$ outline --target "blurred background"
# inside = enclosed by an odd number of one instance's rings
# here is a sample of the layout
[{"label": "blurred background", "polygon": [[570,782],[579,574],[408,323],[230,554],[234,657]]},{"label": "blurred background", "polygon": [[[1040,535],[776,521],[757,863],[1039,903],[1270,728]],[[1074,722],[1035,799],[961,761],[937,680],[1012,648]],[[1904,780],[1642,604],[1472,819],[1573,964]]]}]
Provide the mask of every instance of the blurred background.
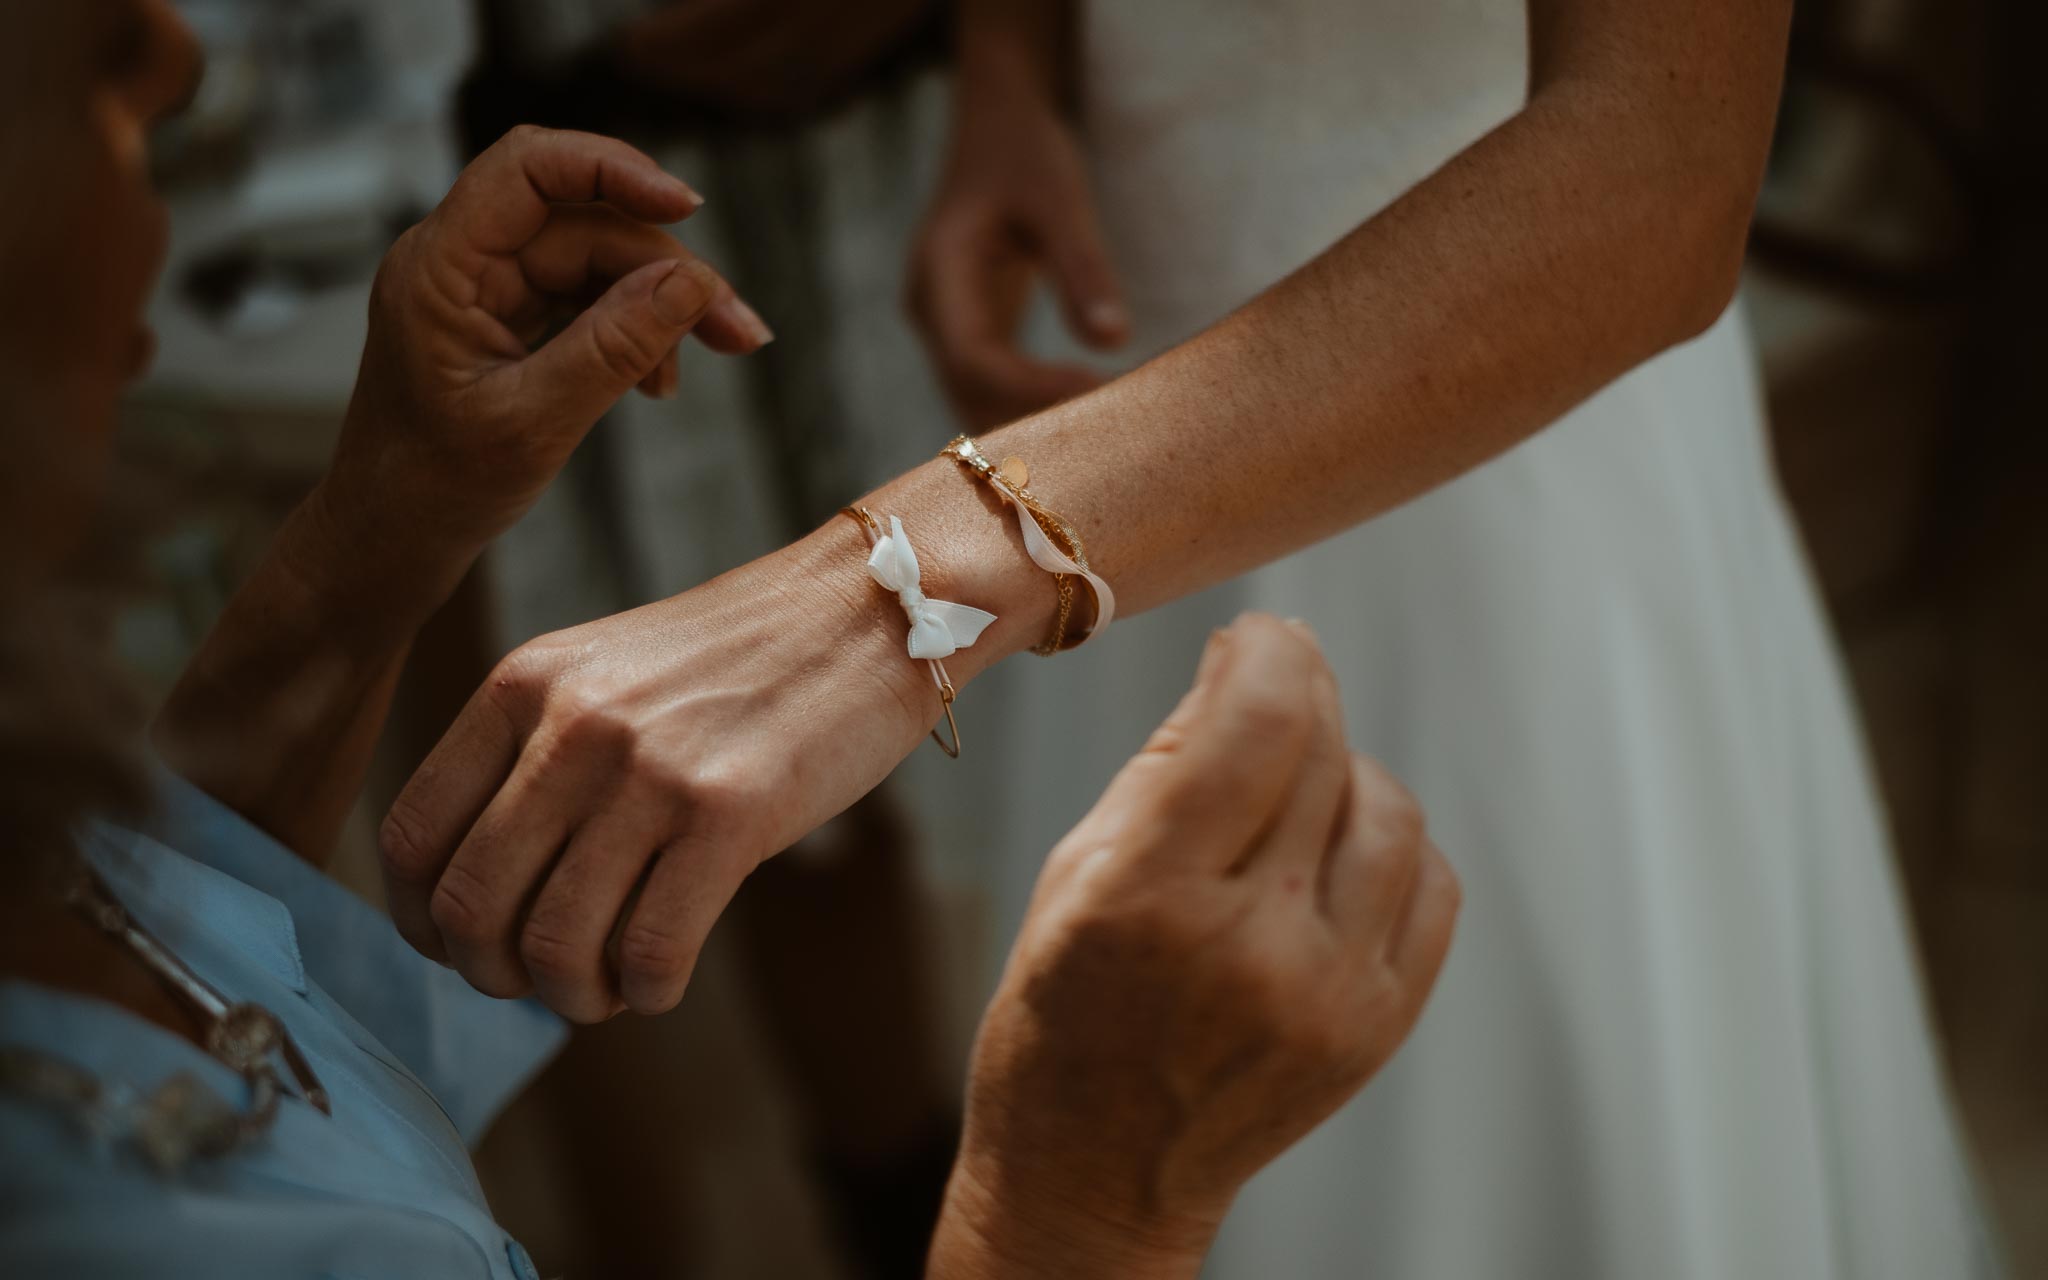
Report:
[{"label": "blurred background", "polygon": [[[210,53],[205,91],[160,162],[175,212],[173,259],[151,317],[163,348],[123,423],[130,456],[172,481],[150,554],[156,586],[123,620],[124,654],[159,694],[328,454],[354,377],[371,274],[388,241],[432,204],[469,154],[521,120],[595,128],[632,138],[711,197],[682,238],[725,270],[780,334],[761,355],[733,364],[686,349],[680,400],[625,403],[594,434],[563,481],[469,580],[422,640],[339,871],[375,899],[374,826],[390,797],[496,658],[523,638],[679,590],[782,544],[861,490],[925,458],[954,428],[900,312],[902,263],[945,139],[945,15],[926,0],[675,0],[183,0]],[[1777,149],[1755,228],[1744,294],[1764,350],[1778,460],[1847,655],[1884,789],[1954,1085],[2017,1275],[2048,1274],[2048,429],[2048,192],[2042,175],[2039,19],[2023,0],[1814,0],[1799,7]],[[957,1124],[958,1079],[999,929],[973,848],[972,797],[920,753],[882,794],[752,880],[675,1015],[590,1028],[494,1131],[481,1157],[495,1208],[548,1273],[624,1274],[668,1264],[719,1277],[912,1275]],[[1023,681],[1002,671],[976,692],[987,724]]]}]

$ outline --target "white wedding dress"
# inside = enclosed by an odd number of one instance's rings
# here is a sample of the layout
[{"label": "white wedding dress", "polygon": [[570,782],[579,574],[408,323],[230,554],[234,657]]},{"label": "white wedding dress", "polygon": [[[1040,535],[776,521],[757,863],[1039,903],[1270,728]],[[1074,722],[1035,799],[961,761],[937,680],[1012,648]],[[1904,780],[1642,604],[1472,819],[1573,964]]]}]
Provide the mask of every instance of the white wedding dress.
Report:
[{"label": "white wedding dress", "polygon": [[[1415,790],[1466,886],[1467,904],[1445,977],[1412,1041],[1362,1096],[1248,1188],[1213,1253],[1212,1276],[1408,1280],[1567,1277],[1941,1279],[1996,1271],[1934,1045],[1876,797],[1820,608],[1772,474],[1749,338],[1738,308],[1700,339],[1642,366],[1512,453],[1390,515],[1204,596],[1117,625],[1095,646],[1044,664],[1026,658],[962,695],[970,751],[949,780],[977,776],[974,833],[1001,869],[1004,926],[1018,919],[1042,856],[1186,687],[1208,629],[1247,607],[1308,618],[1338,667],[1355,747],[1380,757]],[[1516,110],[1525,90],[1526,40],[1521,0],[1107,0],[1088,4],[1081,34],[1086,128],[1112,247],[1138,319],[1140,356],[1187,337],[1305,261]]]}]

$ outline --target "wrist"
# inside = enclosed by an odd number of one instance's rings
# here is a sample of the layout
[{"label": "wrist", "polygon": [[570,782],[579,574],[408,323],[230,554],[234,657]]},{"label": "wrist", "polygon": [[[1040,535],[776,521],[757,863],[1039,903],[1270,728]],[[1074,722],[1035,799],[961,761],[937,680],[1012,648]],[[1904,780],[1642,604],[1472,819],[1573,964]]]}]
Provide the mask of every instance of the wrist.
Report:
[{"label": "wrist", "polygon": [[[1001,660],[1042,642],[1052,626],[1059,602],[1053,577],[1031,562],[1013,513],[986,487],[949,459],[935,457],[860,501],[879,517],[901,516],[919,556],[924,590],[929,596],[983,609],[997,616],[974,644],[945,661],[956,684],[962,687]],[[860,582],[885,604],[900,629],[902,611],[860,571]],[[857,540],[862,536],[851,521],[841,519]]]},{"label": "wrist", "polygon": [[380,522],[364,504],[336,488],[330,476],[319,482],[286,521],[273,544],[270,559],[297,588],[310,610],[325,616],[335,638],[376,647],[407,642],[457,587],[478,553],[474,549],[440,547],[430,539],[411,537]]},{"label": "wrist", "polygon": [[927,1280],[1008,1280],[1026,1277],[1061,1277],[1067,1280],[1190,1280],[1198,1275],[1220,1220],[1193,1219],[1172,1223],[1120,1218],[1104,1210],[1109,1201],[1089,1194],[1076,1178],[1071,1185],[1056,1186],[1006,1170],[1002,1162],[977,1155],[970,1137],[950,1178],[932,1249]]}]

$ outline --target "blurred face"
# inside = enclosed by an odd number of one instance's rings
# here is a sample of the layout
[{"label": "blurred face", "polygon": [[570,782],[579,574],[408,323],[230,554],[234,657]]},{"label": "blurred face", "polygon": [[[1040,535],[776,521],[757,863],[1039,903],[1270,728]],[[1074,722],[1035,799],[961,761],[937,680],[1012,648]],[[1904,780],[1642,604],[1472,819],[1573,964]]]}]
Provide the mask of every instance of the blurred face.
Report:
[{"label": "blurred face", "polygon": [[0,503],[0,551],[9,579],[35,578],[68,548],[99,495],[119,393],[145,367],[153,344],[141,318],[166,248],[166,214],[149,181],[147,143],[151,128],[185,101],[197,82],[197,44],[165,0],[0,0],[0,425],[6,432],[5,487]]}]

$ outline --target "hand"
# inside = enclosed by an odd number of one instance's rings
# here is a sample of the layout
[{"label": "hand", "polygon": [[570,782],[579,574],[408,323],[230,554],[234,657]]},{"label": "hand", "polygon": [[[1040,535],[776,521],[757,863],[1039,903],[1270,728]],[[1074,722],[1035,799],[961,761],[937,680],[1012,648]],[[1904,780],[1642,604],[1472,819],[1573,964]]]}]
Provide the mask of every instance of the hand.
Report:
[{"label": "hand", "polygon": [[656,225],[684,218],[702,203],[695,193],[624,143],[589,135],[524,128],[514,131],[468,166],[439,207],[399,239],[382,262],[372,293],[369,334],[357,385],[332,465],[312,506],[343,533],[341,554],[382,565],[433,566],[425,594],[449,590],[477,552],[528,509],[601,414],[635,384],[653,395],[674,393],[677,343],[693,329],[704,344],[727,354],[751,351],[770,338],[769,332],[721,278]]},{"label": "hand", "polygon": [[911,253],[908,307],[956,411],[971,428],[981,429],[1025,415],[1100,386],[1101,376],[1083,366],[1038,360],[1018,347],[1018,327],[1040,274],[1049,277],[1071,333],[1094,349],[1113,350],[1128,338],[1129,319],[1098,223],[1083,156],[1070,127],[1041,92],[1021,89],[987,101],[991,90],[962,91],[946,172]]},{"label": "hand", "polygon": [[1335,681],[1305,628],[1249,615],[1211,641],[1192,692],[1050,858],[972,1056],[966,1132],[935,1251],[932,1275],[1195,1275],[1213,1233],[1243,1182],[1347,1100],[1387,1060],[1412,1029],[1447,951],[1461,891],[1409,795],[1378,766],[1346,750]]},{"label": "hand", "polygon": [[667,601],[535,640],[501,662],[397,799],[381,830],[381,852],[394,922],[417,950],[452,964],[481,991],[507,997],[533,992],[570,1019],[592,1022],[626,1009],[663,1012],[680,999],[706,935],[747,873],[868,792],[920,741],[938,714],[939,700],[922,666],[906,658],[902,611],[865,577],[866,540],[843,518],[785,550]]}]

